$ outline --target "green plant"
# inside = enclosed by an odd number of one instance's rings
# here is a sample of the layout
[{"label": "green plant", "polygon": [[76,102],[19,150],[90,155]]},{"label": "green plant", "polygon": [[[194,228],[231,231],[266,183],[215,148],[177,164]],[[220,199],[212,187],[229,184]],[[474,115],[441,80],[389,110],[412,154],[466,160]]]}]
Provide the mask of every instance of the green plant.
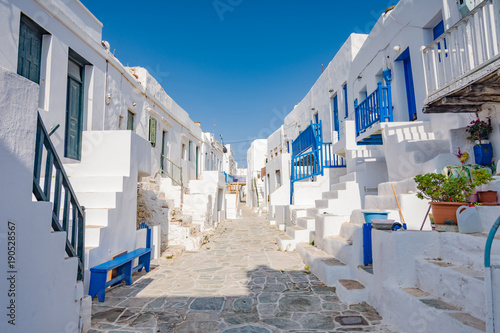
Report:
[{"label": "green plant", "polygon": [[466,138],[469,140],[473,142],[477,140],[481,143],[481,139],[485,139],[493,130],[493,127],[492,127],[490,122],[483,121],[479,119],[477,119],[472,121],[471,122],[466,128],[466,130],[469,134],[470,135]]},{"label": "green plant", "polygon": [[467,176],[461,176],[453,178],[441,174],[431,173],[423,175],[417,175],[414,179],[417,184],[417,197],[421,199],[426,199],[435,202],[467,202],[468,198],[474,194],[476,188],[481,185],[487,184],[493,179],[486,169],[480,169],[471,171],[472,181]]}]

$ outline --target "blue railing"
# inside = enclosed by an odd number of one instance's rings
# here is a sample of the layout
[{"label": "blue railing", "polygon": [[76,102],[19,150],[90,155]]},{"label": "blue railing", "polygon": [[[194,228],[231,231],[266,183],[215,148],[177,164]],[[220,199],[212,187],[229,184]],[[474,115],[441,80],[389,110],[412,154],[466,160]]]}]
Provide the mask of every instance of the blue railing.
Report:
[{"label": "blue railing", "polygon": [[317,149],[310,152],[305,153],[298,156],[293,156],[292,163],[292,177],[293,181],[297,181],[309,178],[318,175],[322,173],[321,163],[317,163],[320,158],[320,151],[321,150]]},{"label": "blue railing", "polygon": [[343,157],[333,153],[332,148],[332,143],[322,143],[322,148],[320,152],[321,154],[322,167],[325,168],[339,168],[346,167],[346,163],[344,158]]},{"label": "blue railing", "polygon": [[490,268],[491,266],[491,249],[494,238],[497,231],[500,226],[500,217],[497,218],[497,219],[490,230],[486,243],[485,250],[484,262],[485,268]]},{"label": "blue railing", "polygon": [[377,88],[377,89],[358,105],[355,103],[355,117],[356,131],[357,137],[368,128],[375,123],[380,122],[393,122],[392,104],[391,86],[390,81],[384,87],[380,81]]},{"label": "blue railing", "polygon": [[[322,121],[318,123],[313,123],[304,131],[300,133],[296,140],[292,142],[291,172],[290,183],[290,202],[292,205],[293,199],[294,187],[294,183],[298,181],[314,177],[314,176],[323,175],[324,168],[336,168],[347,167],[344,158],[333,153],[332,148],[332,143],[323,143],[322,128]],[[311,151],[303,152],[311,148]]]},{"label": "blue railing", "polygon": [[292,147],[293,155],[297,156],[311,148],[316,149],[321,141],[322,137],[321,132],[321,122],[318,124],[316,124],[311,121],[311,124],[303,131],[299,135],[292,143]]},{"label": "blue railing", "polygon": [[[83,280],[84,264],[84,255],[85,251],[84,246],[84,207],[80,206],[74,191],[71,185],[60,160],[40,116],[38,114],[35,154],[33,185],[33,194],[38,201],[52,202],[53,206],[52,213],[52,229],[57,232],[66,232],[67,235],[65,249],[68,257],[78,257],[77,280]],[[52,187],[53,174],[55,170],[55,182]]]}]

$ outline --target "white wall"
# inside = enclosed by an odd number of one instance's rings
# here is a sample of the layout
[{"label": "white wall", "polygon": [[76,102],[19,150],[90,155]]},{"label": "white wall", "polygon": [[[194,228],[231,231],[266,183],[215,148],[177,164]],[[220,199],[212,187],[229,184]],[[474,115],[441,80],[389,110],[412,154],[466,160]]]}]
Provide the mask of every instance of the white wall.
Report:
[{"label": "white wall", "polygon": [[[252,142],[251,146],[247,152],[247,189],[246,200],[247,206],[252,207],[256,207],[261,205],[265,201],[263,197],[265,196],[264,189],[264,181],[260,178],[261,170],[265,165],[267,142],[265,139],[260,139]],[[255,184],[254,179],[256,180],[259,199],[259,204],[257,202],[257,195],[256,191],[254,184]]]}]

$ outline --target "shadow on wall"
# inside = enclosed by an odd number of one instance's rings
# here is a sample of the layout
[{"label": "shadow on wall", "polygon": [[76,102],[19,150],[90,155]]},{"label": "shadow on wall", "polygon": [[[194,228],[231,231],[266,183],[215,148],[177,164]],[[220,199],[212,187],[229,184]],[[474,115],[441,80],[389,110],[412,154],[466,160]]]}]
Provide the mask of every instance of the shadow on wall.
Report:
[{"label": "shadow on wall", "polygon": [[[137,329],[152,329],[156,332],[273,332],[279,330],[331,330],[344,326],[349,329],[360,330],[380,324],[381,318],[375,310],[365,303],[349,305],[341,303],[335,293],[335,288],[327,287],[308,271],[289,271],[275,270],[265,266],[259,266],[245,273],[221,274],[225,267],[214,267],[195,269],[196,279],[191,280],[187,277],[183,279],[169,278],[172,274],[167,264],[162,267],[154,266],[149,274],[137,273],[131,286],[121,285],[107,292],[105,302],[100,303],[95,299],[93,305],[92,332],[98,332],[102,329]],[[224,294],[223,287],[230,280],[238,280],[239,290],[228,295]]]}]

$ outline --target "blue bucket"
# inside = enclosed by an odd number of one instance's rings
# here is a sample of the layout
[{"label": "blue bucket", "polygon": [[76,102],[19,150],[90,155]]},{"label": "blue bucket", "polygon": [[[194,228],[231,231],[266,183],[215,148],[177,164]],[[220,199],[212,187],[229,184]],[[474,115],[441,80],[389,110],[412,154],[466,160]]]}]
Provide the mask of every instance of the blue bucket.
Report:
[{"label": "blue bucket", "polygon": [[365,219],[365,223],[371,224],[373,218],[374,219],[387,219],[389,212],[374,212],[365,211],[361,212],[364,214]]}]

